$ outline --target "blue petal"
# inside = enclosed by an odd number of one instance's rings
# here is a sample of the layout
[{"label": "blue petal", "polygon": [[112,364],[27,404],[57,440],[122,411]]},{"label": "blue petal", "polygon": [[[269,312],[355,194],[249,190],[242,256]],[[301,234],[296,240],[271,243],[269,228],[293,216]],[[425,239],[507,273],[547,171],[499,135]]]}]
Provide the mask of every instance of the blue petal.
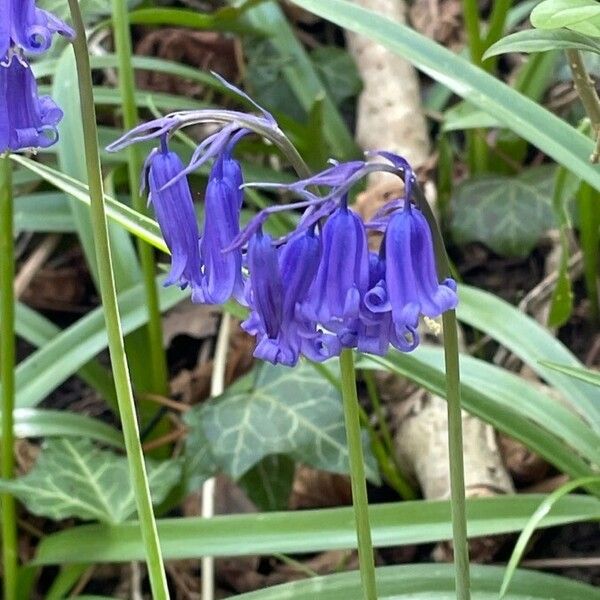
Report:
[{"label": "blue petal", "polygon": [[247,299],[250,306],[256,313],[253,323],[259,322],[262,326],[262,330],[267,337],[276,338],[281,329],[283,310],[283,286],[279,272],[277,252],[272,243],[271,237],[259,231],[250,241],[248,251],[248,264],[251,274],[250,294]]},{"label": "blue petal", "polygon": [[[13,0],[12,7],[11,37],[13,42],[27,51],[34,53],[41,53],[47,51],[50,47],[53,35],[57,33],[71,39],[75,36],[73,30],[63,22],[50,13],[35,6],[34,0]],[[8,14],[3,12],[3,17]]]},{"label": "blue petal", "polygon": [[329,321],[349,318],[349,306],[355,307],[352,317],[356,315],[358,308],[356,297],[361,298],[367,290],[369,261],[365,229],[361,219],[342,205],[329,219],[323,228],[323,253],[316,279],[304,308],[306,315],[328,326]]},{"label": "blue petal", "polygon": [[192,301],[201,301],[201,285],[199,235],[197,222],[191,194],[187,179],[180,180],[177,184],[164,188],[164,184],[177,175],[185,167],[176,153],[155,150],[147,161],[148,169],[149,198],[152,203],[159,225],[172,256],[172,265],[164,285],[178,284],[183,288],[190,284],[192,290]]},{"label": "blue petal", "polygon": [[321,240],[310,230],[291,240],[280,251],[279,265],[284,291],[284,318],[290,321],[296,318],[297,307],[305,300],[316,275],[321,254]]},{"label": "blue petal", "polygon": [[427,221],[419,210],[410,208],[398,213],[391,218],[385,234],[386,278],[388,294],[391,305],[393,318],[400,343],[408,326],[410,336],[417,325],[419,314],[434,317],[457,305],[457,295],[447,281],[439,285],[435,265],[435,259],[431,234]]},{"label": "blue petal", "polygon": [[205,197],[205,216],[203,233],[200,247],[203,267],[203,290],[206,303],[222,304],[234,296],[241,298],[243,290],[241,250],[223,251],[229,246],[239,233],[239,218],[240,212],[239,185],[226,179],[223,167],[223,161],[219,157],[211,171]]},{"label": "blue petal", "polygon": [[48,96],[38,97],[37,92],[37,84],[29,66],[20,59],[13,57],[7,66],[0,66],[0,153],[8,150],[17,151],[29,148],[47,147],[55,143],[58,138],[57,125],[62,118],[63,114],[56,104]]}]

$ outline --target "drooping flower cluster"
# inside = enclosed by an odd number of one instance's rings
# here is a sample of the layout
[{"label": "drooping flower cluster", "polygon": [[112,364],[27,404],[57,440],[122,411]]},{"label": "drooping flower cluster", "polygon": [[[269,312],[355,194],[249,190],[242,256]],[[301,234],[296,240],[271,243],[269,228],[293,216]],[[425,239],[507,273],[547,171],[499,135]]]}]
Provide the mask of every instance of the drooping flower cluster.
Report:
[{"label": "drooping flower cluster", "polygon": [[50,47],[53,35],[57,33],[69,37],[73,36],[72,29],[48,12],[36,7],[34,0],[0,0],[0,153],[8,151],[17,151],[29,148],[43,148],[51,145],[57,141],[57,126],[62,117],[62,112],[49,96],[38,97],[36,81],[26,57],[26,53],[42,54]]},{"label": "drooping flower cluster", "polygon": [[[254,356],[275,363],[295,365],[301,355],[319,362],[339,354],[344,347],[383,356],[391,345],[402,351],[411,351],[419,344],[418,323],[420,315],[434,318],[457,305],[456,285],[452,279],[438,280],[430,224],[411,198],[416,179],[406,160],[387,152],[378,153],[386,162],[377,163],[358,161],[336,164],[313,176],[288,184],[251,184],[256,186],[284,188],[302,197],[300,201],[287,205],[275,205],[260,212],[241,230],[240,215],[243,198],[243,180],[241,166],[233,156],[234,147],[242,137],[254,131],[278,143],[282,135],[271,115],[263,110],[259,117],[231,111],[192,111],[173,114],[135,128],[108,148],[114,152],[136,141],[158,138],[161,145],[148,156],[143,177],[158,221],[172,256],[172,267],[165,283],[191,287],[194,302],[221,304],[234,297],[249,308],[249,315],[241,326],[258,340]],[[405,180],[405,195],[389,203],[367,223],[348,206],[348,191],[373,170],[391,171]],[[200,143],[187,168],[167,144],[167,135],[182,126],[203,121],[223,123],[223,128]],[[186,174],[213,158],[204,200],[204,221],[199,229]],[[295,230],[280,240],[273,240],[264,227],[270,215],[277,211],[305,209]],[[366,240],[369,228],[385,234],[379,252],[370,251]],[[315,190],[327,190],[320,196]]]}]

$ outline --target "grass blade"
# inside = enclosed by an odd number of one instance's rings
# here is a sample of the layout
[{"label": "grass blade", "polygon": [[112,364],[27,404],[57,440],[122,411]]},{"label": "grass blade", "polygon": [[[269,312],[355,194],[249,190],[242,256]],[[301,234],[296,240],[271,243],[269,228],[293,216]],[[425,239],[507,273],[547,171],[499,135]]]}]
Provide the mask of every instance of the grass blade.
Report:
[{"label": "grass blade", "polygon": [[[166,559],[198,558],[204,556],[236,556],[279,553],[303,553],[357,547],[351,507],[342,508],[270,513],[239,515],[217,516],[208,520],[200,518],[179,518],[158,520],[162,548]],[[47,536],[41,541],[33,565],[65,564],[72,562],[124,562],[143,559],[141,536],[136,521],[112,527],[97,525],[80,526]],[[449,501],[409,501],[399,503],[379,504],[370,508],[374,546],[383,547],[432,542],[452,539]],[[493,535],[521,530],[546,495],[518,495],[466,500],[470,537]],[[550,515],[545,516],[540,524],[545,527],[600,518],[600,500],[589,496],[571,495],[558,500]]]}]

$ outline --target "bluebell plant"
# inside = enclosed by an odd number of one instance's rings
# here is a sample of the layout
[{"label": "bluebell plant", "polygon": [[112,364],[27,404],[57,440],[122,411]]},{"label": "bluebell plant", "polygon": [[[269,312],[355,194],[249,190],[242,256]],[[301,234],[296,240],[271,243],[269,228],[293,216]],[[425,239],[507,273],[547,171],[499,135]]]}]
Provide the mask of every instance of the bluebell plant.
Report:
[{"label": "bluebell plant", "polygon": [[59,34],[70,38],[74,35],[72,29],[50,13],[37,7],[34,0],[0,0],[0,153],[28,149],[45,148],[55,143],[58,138],[57,126],[62,117],[62,112],[49,96],[39,96],[35,79],[26,56],[30,54],[39,54],[49,49],[54,34]]},{"label": "bluebell plant", "polygon": [[[165,283],[190,287],[193,302],[220,304],[235,299],[249,308],[249,315],[241,326],[258,339],[254,355],[266,361],[294,366],[302,355],[317,362],[339,355],[344,347],[379,355],[387,353],[390,345],[407,353],[419,344],[419,316],[436,317],[457,305],[456,285],[452,279],[439,280],[430,223],[414,200],[416,181],[412,168],[402,157],[383,151],[374,154],[375,161],[360,160],[332,164],[324,170],[288,184],[244,183],[240,164],[234,157],[235,146],[241,138],[254,132],[274,142],[295,161],[297,157],[272,116],[236,88],[220,80],[260,110],[258,115],[222,110],[180,111],[138,126],[107,148],[114,152],[136,142],[157,139],[160,146],[150,153],[142,179],[148,183],[156,217],[172,256],[172,267]],[[350,189],[373,171],[390,171],[405,180],[404,195],[386,204],[368,223],[348,203]],[[243,229],[239,227],[244,188],[250,185],[285,190],[299,196],[299,200],[290,204],[270,206],[257,214]],[[181,127],[202,122],[222,124],[219,130],[198,144],[187,167],[167,145],[169,137]],[[204,200],[204,222],[199,229],[186,176],[212,158]],[[274,240],[264,229],[269,216],[282,210],[303,211],[293,232]],[[367,241],[369,230],[384,234],[379,252],[370,252]]]}]

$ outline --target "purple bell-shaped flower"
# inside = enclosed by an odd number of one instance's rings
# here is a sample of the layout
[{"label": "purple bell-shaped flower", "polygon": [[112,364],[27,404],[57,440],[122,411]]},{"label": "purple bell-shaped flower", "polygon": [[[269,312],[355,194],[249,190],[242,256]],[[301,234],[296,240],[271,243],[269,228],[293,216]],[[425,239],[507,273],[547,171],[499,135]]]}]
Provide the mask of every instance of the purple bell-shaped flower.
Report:
[{"label": "purple bell-shaped flower", "polygon": [[283,321],[283,284],[279,269],[277,249],[273,245],[271,237],[260,230],[249,241],[247,261],[251,276],[248,287],[247,296],[247,301],[251,310],[249,318],[242,323],[242,328],[249,333],[257,337],[257,345],[254,352],[254,356],[275,364],[283,364],[291,366],[297,363],[300,349],[297,343],[294,348],[283,335],[282,327]]},{"label": "purple bell-shaped flower", "polygon": [[394,345],[403,346],[405,341],[411,347],[411,338],[415,337],[419,314],[434,318],[448,310],[456,307],[458,300],[455,281],[448,278],[440,284],[437,276],[432,237],[428,223],[420,210],[411,206],[410,202],[406,202],[404,209],[391,217],[385,235],[386,288],[397,338]]},{"label": "purple bell-shaped flower", "polygon": [[47,148],[56,142],[58,138],[57,126],[63,116],[62,112],[50,97],[46,96],[39,97],[37,93],[37,86],[34,76],[29,67],[22,58],[12,57],[8,66],[0,66],[0,152],[11,151],[17,151],[29,148]]},{"label": "purple bell-shaped flower", "polygon": [[34,0],[0,0],[0,56],[5,56],[13,45],[17,46],[31,53],[39,53],[47,51],[51,44],[53,35],[57,33],[69,38],[75,37],[73,30],[63,22],[50,13],[35,6]]},{"label": "purple bell-shaped flower", "polygon": [[327,221],[323,229],[323,252],[316,277],[308,298],[304,304],[303,311],[307,317],[319,322],[335,331],[337,323],[341,323],[358,316],[363,297],[368,288],[369,278],[369,258],[365,228],[360,217],[348,209],[345,197],[340,206]]},{"label": "purple bell-shaped flower", "polygon": [[241,249],[226,250],[239,233],[240,208],[242,200],[240,187],[241,171],[237,162],[228,154],[222,154],[216,160],[211,170],[205,196],[205,213],[203,233],[200,246],[202,266],[203,296],[201,302],[212,304],[222,304],[233,296],[241,300],[243,295],[242,260]]},{"label": "purple bell-shaped flower", "polygon": [[171,268],[164,285],[178,285],[183,289],[189,285],[192,290],[192,300],[197,301],[202,295],[202,286],[200,266],[199,233],[195,211],[189,185],[185,177],[170,185],[166,185],[185,168],[177,153],[168,150],[164,139],[159,150],[154,150],[147,159],[146,166],[149,191],[149,200],[152,204],[163,236],[172,256]]}]

